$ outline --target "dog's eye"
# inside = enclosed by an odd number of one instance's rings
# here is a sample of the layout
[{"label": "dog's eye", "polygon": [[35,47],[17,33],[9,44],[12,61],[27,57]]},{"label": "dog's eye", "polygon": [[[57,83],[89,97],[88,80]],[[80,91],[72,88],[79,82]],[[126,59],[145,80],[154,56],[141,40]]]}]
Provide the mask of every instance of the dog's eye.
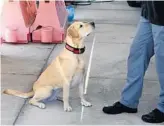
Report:
[{"label": "dog's eye", "polygon": [[84,27],[82,26],[84,25],[80,25],[80,28]]}]

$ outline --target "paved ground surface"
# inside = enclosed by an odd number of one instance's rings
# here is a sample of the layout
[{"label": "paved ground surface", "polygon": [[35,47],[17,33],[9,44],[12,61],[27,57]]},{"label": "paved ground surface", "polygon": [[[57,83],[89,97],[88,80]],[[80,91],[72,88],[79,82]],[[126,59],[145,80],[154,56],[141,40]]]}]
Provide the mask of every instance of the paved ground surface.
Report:
[{"label": "paved ground surface", "polygon": [[[91,47],[94,35],[97,37],[94,52],[88,90],[87,99],[92,102],[93,106],[90,108],[84,108],[83,114],[80,104],[76,88],[71,90],[71,104],[74,110],[70,113],[63,112],[62,103],[63,102],[57,101],[47,103],[47,108],[43,110],[27,104],[27,101],[20,98],[4,95],[2,95],[2,104],[1,108],[2,112],[2,124],[38,125],[69,124],[141,124],[145,124],[140,120],[140,116],[150,111],[156,106],[158,99],[159,91],[159,87],[155,70],[154,60],[152,59],[148,70],[145,77],[143,93],[139,107],[139,113],[135,114],[123,114],[114,116],[103,114],[101,110],[104,105],[111,104],[120,98],[120,94],[126,80],[126,61],[128,54],[130,45],[135,34],[137,22],[138,22],[140,14],[140,9],[131,8],[124,2],[113,2],[109,3],[97,3],[90,6],[81,6],[76,9],[76,19],[88,21],[94,20],[96,23],[96,29],[95,33],[86,39],[86,44],[87,50],[85,54],[89,57]],[[35,81],[44,67],[51,62],[62,49],[64,45],[45,45],[39,44],[17,45],[13,45],[3,44],[1,48],[2,52],[1,63],[2,61],[2,90],[6,88],[11,88],[24,91],[29,91],[32,87],[33,82]]]}]

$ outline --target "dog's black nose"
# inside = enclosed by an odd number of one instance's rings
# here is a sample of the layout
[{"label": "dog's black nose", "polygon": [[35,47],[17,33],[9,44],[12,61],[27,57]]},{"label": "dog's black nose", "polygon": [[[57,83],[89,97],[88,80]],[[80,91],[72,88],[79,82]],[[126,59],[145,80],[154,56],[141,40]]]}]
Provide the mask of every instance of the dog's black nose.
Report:
[{"label": "dog's black nose", "polygon": [[95,29],[95,23],[94,22],[90,22],[90,23]]}]

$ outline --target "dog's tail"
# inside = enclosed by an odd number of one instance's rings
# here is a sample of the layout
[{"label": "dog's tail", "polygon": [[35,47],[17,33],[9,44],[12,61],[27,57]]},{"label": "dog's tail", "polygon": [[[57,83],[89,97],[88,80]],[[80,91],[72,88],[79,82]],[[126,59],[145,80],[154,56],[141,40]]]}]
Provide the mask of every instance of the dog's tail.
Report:
[{"label": "dog's tail", "polygon": [[5,94],[11,95],[23,98],[29,98],[33,96],[34,95],[34,91],[33,91],[26,93],[25,93],[18,91],[10,89],[7,89],[2,92]]}]

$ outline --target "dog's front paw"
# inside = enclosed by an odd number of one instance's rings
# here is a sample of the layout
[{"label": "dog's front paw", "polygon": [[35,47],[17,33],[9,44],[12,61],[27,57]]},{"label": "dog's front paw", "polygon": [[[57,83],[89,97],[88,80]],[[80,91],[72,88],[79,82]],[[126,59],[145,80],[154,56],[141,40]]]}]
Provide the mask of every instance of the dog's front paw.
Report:
[{"label": "dog's front paw", "polygon": [[91,103],[85,100],[83,100],[81,101],[81,105],[82,105],[86,107],[91,107],[93,105]]},{"label": "dog's front paw", "polygon": [[39,103],[38,106],[39,108],[44,109],[46,108],[46,105],[43,103]]},{"label": "dog's front paw", "polygon": [[64,111],[69,112],[73,111],[72,110],[72,107],[68,105],[64,106]]}]

